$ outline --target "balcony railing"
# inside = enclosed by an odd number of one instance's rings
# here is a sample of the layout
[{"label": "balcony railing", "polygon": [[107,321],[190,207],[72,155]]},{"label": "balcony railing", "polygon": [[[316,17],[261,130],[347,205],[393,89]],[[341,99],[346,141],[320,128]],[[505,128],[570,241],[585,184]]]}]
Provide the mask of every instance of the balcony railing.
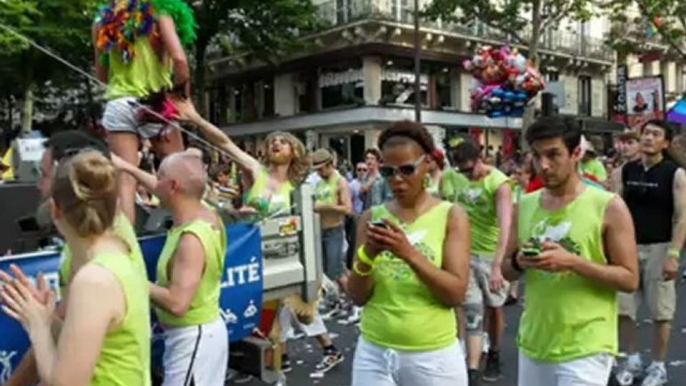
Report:
[{"label": "balcony railing", "polygon": [[[413,1],[403,0],[331,0],[318,5],[318,13],[321,20],[329,27],[344,25],[363,20],[372,20],[393,22],[412,25],[414,12]],[[614,53],[605,44],[603,39],[577,35],[572,33],[549,30],[542,36],[540,48],[545,50],[606,61],[614,61]],[[421,23],[423,27],[441,30],[475,38],[513,44],[511,37],[503,31],[478,21],[466,24],[435,22],[423,20]],[[530,28],[524,28],[521,38],[528,40],[530,36]]]}]

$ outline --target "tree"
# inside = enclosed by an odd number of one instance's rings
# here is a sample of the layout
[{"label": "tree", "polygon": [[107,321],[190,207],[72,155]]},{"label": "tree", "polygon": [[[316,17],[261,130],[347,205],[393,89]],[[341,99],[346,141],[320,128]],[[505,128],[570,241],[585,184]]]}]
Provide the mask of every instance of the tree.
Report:
[{"label": "tree", "polygon": [[[682,0],[610,0],[606,2],[598,2],[608,13],[614,23],[609,38],[610,44],[622,54],[632,54],[645,52],[651,50],[650,44],[660,43],[667,46],[671,54],[679,56],[682,61],[686,61],[686,2]],[[636,10],[636,17],[632,17],[630,10]]]},{"label": "tree", "polygon": [[[95,4],[95,0],[71,0],[67,2],[60,0],[2,0],[0,4],[0,23],[12,28],[21,34],[56,52],[62,57],[80,67],[88,67],[92,59],[92,50],[90,46],[90,31]],[[22,118],[22,130],[28,130],[32,128],[34,93],[37,86],[49,81],[54,84],[73,83],[76,78],[72,70],[65,67],[43,53],[28,45],[26,41],[5,30],[0,30],[0,89],[6,89],[5,98],[16,96],[23,101]]]},{"label": "tree", "polygon": [[212,46],[217,47],[224,54],[246,52],[268,63],[274,63],[303,44],[299,37],[304,33],[315,29],[317,25],[316,8],[310,0],[236,0],[232,1],[222,0],[193,1],[198,26],[197,37],[194,49],[196,65],[194,76],[194,86],[201,97],[197,99],[201,111],[204,111],[205,78],[207,53]]},{"label": "tree", "polygon": [[[539,69],[539,58],[538,54],[541,38],[550,30],[556,30],[563,19],[570,18],[576,20],[588,20],[593,16],[591,0],[510,0],[505,2],[496,0],[434,0],[424,12],[424,16],[434,20],[439,18],[447,22],[470,23],[477,21],[506,34],[512,42],[525,46],[533,67]],[[526,109],[523,121],[523,129],[529,126],[533,119],[534,109],[530,107]],[[523,15],[530,16],[524,19]]]}]

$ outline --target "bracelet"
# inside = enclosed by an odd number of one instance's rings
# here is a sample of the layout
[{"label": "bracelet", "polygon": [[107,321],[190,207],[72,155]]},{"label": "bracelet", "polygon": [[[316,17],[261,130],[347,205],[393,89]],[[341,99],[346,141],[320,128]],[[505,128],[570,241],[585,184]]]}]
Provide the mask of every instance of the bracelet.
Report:
[{"label": "bracelet", "polygon": [[673,247],[668,249],[667,255],[678,260],[680,257],[681,252],[680,251],[678,248],[673,248]]},{"label": "bracelet", "polygon": [[357,252],[358,260],[363,263],[372,267],[374,267],[375,266],[375,262],[368,256],[364,248],[364,244],[358,248]]},{"label": "bracelet", "polygon": [[361,261],[355,261],[353,265],[353,272],[359,276],[364,277],[371,275],[374,269],[373,265],[368,271],[364,271],[359,268]]},{"label": "bracelet", "polygon": [[516,271],[520,273],[524,273],[524,270],[518,262],[517,260],[517,256],[518,252],[516,252],[511,256],[510,260],[510,264],[512,268]]}]

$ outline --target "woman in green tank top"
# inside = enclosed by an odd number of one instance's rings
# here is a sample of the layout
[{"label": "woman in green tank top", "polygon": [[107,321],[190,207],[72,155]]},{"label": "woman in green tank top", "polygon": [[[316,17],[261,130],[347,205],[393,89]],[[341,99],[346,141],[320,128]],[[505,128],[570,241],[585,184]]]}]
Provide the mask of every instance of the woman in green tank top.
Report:
[{"label": "woman in green tank top", "polygon": [[355,304],[364,305],[361,323],[361,335],[356,352],[353,367],[353,386],[379,385],[384,386],[404,385],[431,386],[467,385],[467,373],[463,354],[456,337],[457,331],[454,309],[464,301],[469,273],[469,224],[465,212],[458,207],[430,195],[424,183],[430,161],[428,157],[434,149],[433,139],[421,124],[406,121],[397,123],[382,133],[378,141],[385,161],[380,171],[393,192],[394,199],[387,204],[374,207],[363,215],[357,232],[358,248],[348,286],[349,293]]},{"label": "woman in green tank top", "polygon": [[[114,235],[111,229],[117,210],[118,187],[116,170],[110,161],[99,152],[85,151],[59,165],[53,179],[51,190],[51,210],[54,223],[67,242],[72,252],[74,274],[69,286],[69,294],[66,303],[66,316],[62,323],[54,322],[55,297],[41,277],[36,289],[18,269],[14,272],[18,279],[5,284],[2,291],[4,311],[22,323],[31,340],[40,378],[44,384],[52,384],[107,386],[150,386],[150,320],[147,279],[144,270],[124,241]],[[51,329],[60,329],[58,340],[53,339]],[[9,278],[5,273],[1,279],[6,282]]]}]

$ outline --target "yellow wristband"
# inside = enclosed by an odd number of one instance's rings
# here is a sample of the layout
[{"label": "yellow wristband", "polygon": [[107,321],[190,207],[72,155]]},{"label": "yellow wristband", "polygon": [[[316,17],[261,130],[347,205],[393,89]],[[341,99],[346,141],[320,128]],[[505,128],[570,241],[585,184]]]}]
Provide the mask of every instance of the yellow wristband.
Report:
[{"label": "yellow wristband", "polygon": [[358,260],[361,262],[373,267],[376,263],[367,255],[363,245],[359,247],[357,252]]},{"label": "yellow wristband", "polygon": [[354,273],[358,275],[363,277],[371,275],[373,271],[374,267],[372,265],[371,267],[368,271],[364,271],[359,268],[361,261],[355,261],[353,265],[353,269]]},{"label": "yellow wristband", "polygon": [[678,259],[680,258],[680,250],[676,248],[669,248],[667,254],[669,256]]}]

